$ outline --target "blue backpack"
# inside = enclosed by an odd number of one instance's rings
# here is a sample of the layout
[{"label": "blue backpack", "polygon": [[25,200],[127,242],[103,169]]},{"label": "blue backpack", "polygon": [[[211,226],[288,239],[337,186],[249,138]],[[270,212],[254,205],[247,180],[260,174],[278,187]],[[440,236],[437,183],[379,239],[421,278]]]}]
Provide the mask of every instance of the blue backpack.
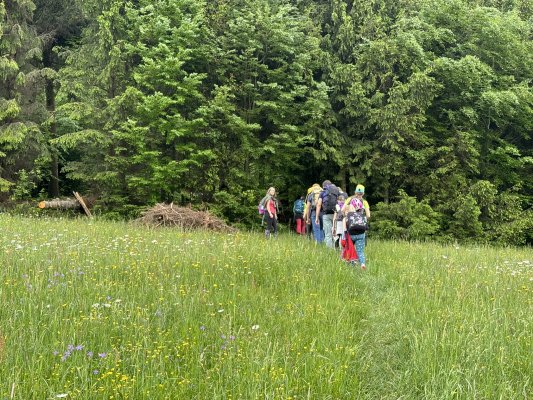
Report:
[{"label": "blue backpack", "polygon": [[305,203],[303,200],[299,199],[295,201],[293,210],[295,214],[302,214],[304,213]]}]

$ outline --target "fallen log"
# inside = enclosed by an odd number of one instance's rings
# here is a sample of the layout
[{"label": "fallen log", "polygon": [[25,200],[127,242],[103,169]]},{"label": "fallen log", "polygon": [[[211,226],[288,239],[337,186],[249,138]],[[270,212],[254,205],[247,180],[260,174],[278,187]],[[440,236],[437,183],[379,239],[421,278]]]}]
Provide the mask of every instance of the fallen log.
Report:
[{"label": "fallen log", "polygon": [[48,208],[55,209],[73,209],[81,207],[84,211],[87,216],[92,217],[91,213],[84,201],[82,197],[80,196],[78,192],[73,192],[75,199],[55,199],[47,201],[42,201],[37,204],[40,209]]},{"label": "fallen log", "polygon": [[77,208],[81,206],[79,202],[77,200],[73,199],[52,199],[54,200],[43,201],[39,202],[38,207],[42,209],[46,208],[59,209],[70,209]]}]

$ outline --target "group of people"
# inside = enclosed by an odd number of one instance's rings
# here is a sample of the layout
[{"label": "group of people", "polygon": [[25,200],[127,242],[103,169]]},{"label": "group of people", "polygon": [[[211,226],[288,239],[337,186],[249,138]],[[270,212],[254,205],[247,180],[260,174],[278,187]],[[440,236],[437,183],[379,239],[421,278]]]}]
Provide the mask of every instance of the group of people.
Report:
[{"label": "group of people", "polygon": [[[366,269],[365,247],[368,224],[370,217],[370,208],[368,202],[363,198],[365,194],[365,187],[361,184],[357,184],[354,195],[349,196],[330,181],[326,179],[321,185],[315,184],[308,189],[306,196],[302,196],[293,203],[293,212],[296,230],[297,234],[313,236],[316,243],[324,243],[329,248],[340,248],[342,258],[353,264],[359,263],[362,269]],[[277,235],[277,204],[275,188],[271,187],[262,202],[264,206],[264,219],[266,223],[265,236]]]}]

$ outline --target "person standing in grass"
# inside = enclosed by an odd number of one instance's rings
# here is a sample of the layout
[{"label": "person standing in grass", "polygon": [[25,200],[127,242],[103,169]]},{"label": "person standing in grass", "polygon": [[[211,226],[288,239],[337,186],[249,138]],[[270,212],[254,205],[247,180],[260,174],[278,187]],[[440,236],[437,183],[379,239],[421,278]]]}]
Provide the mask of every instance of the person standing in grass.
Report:
[{"label": "person standing in grass", "polygon": [[320,243],[324,241],[324,237],[322,227],[322,219],[319,212],[317,215],[316,207],[321,193],[321,189],[320,185],[315,183],[313,186],[308,189],[306,202],[305,219],[308,226],[311,225],[312,227],[312,232],[314,239],[316,243]]},{"label": "person standing in grass", "polygon": [[358,198],[354,197],[344,208],[344,229],[345,235],[349,235],[352,241],[356,251],[358,260],[362,270],[366,270],[366,261],[365,252],[367,223],[366,214],[363,202]]},{"label": "person standing in grass", "polygon": [[271,235],[277,236],[277,217],[278,204],[277,200],[275,196],[276,192],[274,187],[270,187],[266,193],[265,208],[265,213],[264,213],[266,224],[265,236],[267,239],[271,237]]},{"label": "person standing in grass", "polygon": [[329,180],[325,180],[322,185],[323,189],[319,196],[318,203],[316,207],[315,222],[318,223],[320,217],[322,220],[323,231],[324,237],[324,242],[328,248],[334,248],[334,240],[333,236],[334,222],[334,215],[339,193],[339,189]]},{"label": "person standing in grass", "polygon": [[343,220],[344,218],[343,209],[345,205],[346,195],[344,192],[341,192],[338,197],[338,199],[333,219],[334,220],[333,225],[333,229],[334,241],[335,247],[341,247],[341,238],[344,231],[343,226]]},{"label": "person standing in grass", "polygon": [[305,228],[304,215],[305,205],[304,196],[300,196],[293,204],[293,213],[295,224],[297,234],[301,235],[305,235]]}]

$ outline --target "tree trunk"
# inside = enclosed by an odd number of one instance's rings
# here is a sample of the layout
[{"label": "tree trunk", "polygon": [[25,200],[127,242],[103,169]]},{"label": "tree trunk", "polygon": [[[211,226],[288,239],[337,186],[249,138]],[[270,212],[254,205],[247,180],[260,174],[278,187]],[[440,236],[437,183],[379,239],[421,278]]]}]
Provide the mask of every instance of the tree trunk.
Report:
[{"label": "tree trunk", "polygon": [[56,200],[45,201],[41,201],[38,205],[38,207],[42,209],[46,208],[59,209],[72,209],[81,207],[80,203],[77,200],[73,199],[64,199],[66,200],[54,199]]},{"label": "tree trunk", "polygon": [[[56,138],[57,127],[55,119],[55,107],[56,109],[54,80],[46,77],[45,86],[46,106],[51,118],[51,122],[49,130],[49,139],[53,139]],[[54,148],[50,148],[51,155],[50,178],[49,193],[50,197],[59,197],[59,165],[57,150]],[[51,58],[52,46],[47,46],[43,52],[43,65],[47,68],[52,68],[52,63]]]}]

